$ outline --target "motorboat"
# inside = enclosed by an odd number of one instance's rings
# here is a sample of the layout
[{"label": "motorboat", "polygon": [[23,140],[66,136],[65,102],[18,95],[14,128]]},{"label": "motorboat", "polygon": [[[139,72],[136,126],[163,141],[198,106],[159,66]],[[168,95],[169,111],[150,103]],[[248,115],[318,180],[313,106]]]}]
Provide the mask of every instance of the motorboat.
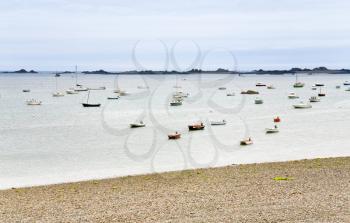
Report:
[{"label": "motorboat", "polygon": [[317,87],[321,87],[326,86],[324,84],[320,83],[316,83],[315,86]]},{"label": "motorboat", "polygon": [[311,89],[312,90],[317,90],[317,87],[316,86],[312,86]]},{"label": "motorboat", "polygon": [[290,94],[289,92],[288,98],[291,99],[296,99],[300,97],[295,94],[297,93],[292,92]]},{"label": "motorboat", "polygon": [[248,90],[246,91],[242,91],[241,94],[249,94],[247,95],[259,94],[259,92],[257,91],[252,90]]},{"label": "motorboat", "polygon": [[231,92],[233,93],[228,93],[225,95],[230,96],[235,96],[235,93]]},{"label": "motorboat", "polygon": [[212,126],[221,125],[226,125],[227,121],[226,123],[226,120],[221,120],[223,121],[210,121],[210,123]]},{"label": "motorboat", "polygon": [[312,105],[308,103],[301,102],[298,104],[293,105],[294,108],[297,109],[303,109],[312,108]]},{"label": "motorboat", "polygon": [[145,127],[146,126],[144,122],[143,124],[143,121],[139,121],[141,122],[135,123],[130,124],[130,128],[136,128]]},{"label": "motorboat", "polygon": [[182,104],[182,100],[174,100],[170,102],[170,105],[173,106],[181,106]]},{"label": "motorboat", "polygon": [[205,126],[202,122],[198,124],[193,124],[188,126],[190,132],[191,131],[200,130],[204,130]]},{"label": "motorboat", "polygon": [[63,97],[64,95],[64,93],[60,92],[56,92],[52,93],[52,96],[55,97]]},{"label": "motorboat", "polygon": [[177,132],[176,132],[172,134],[170,134],[168,135],[168,139],[171,140],[175,140],[181,138],[181,134]]},{"label": "motorboat", "polygon": [[262,83],[260,83],[260,82],[256,84],[256,87],[265,87],[267,85]]},{"label": "motorboat", "polygon": [[120,98],[119,96],[110,96],[106,98],[109,100],[116,100]]},{"label": "motorboat", "polygon": [[266,134],[277,133],[279,132],[279,130],[276,124],[274,127],[275,128],[266,128],[265,130]]},{"label": "motorboat", "polygon": [[27,101],[26,100],[27,105],[40,105],[43,103],[40,101],[35,99],[31,99]]},{"label": "motorboat", "polygon": [[263,99],[259,98],[256,98],[255,100],[255,104],[263,104]]},{"label": "motorboat", "polygon": [[73,89],[68,89],[67,91],[66,89],[66,94],[78,94],[78,92]]},{"label": "motorboat", "polygon": [[253,142],[250,137],[249,138],[241,140],[240,143],[240,145],[244,146],[247,145],[252,145],[253,143]]},{"label": "motorboat", "polygon": [[316,96],[311,96],[309,99],[309,100],[311,103],[320,102],[320,98]]}]

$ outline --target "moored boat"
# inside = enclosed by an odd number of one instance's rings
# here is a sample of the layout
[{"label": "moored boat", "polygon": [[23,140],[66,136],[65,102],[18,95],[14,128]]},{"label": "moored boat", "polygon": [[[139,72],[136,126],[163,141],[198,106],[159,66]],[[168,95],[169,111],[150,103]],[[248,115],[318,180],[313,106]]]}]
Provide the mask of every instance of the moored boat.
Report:
[{"label": "moored boat", "polygon": [[297,109],[303,109],[312,108],[312,105],[308,103],[301,102],[298,104],[293,105],[294,108]]},{"label": "moored boat", "polygon": [[87,102],[86,103],[82,103],[82,106],[85,107],[99,107],[102,105],[98,103],[89,103],[90,93],[90,91],[88,91]]},{"label": "moored boat", "polygon": [[247,145],[252,145],[253,143],[253,142],[250,137],[249,138],[241,140],[240,143],[240,145],[244,146]]},{"label": "moored boat", "polygon": [[274,118],[274,122],[277,123],[281,122],[281,120],[279,116],[278,116]]},{"label": "moored boat", "polygon": [[265,130],[266,134],[277,133],[279,132],[279,130],[276,124],[274,127],[275,128],[266,128]]},{"label": "moored boat", "polygon": [[297,96],[296,93],[292,92],[290,94],[289,92],[288,98],[291,99],[295,99],[299,98],[298,94]]},{"label": "moored boat", "polygon": [[132,123],[130,124],[130,128],[136,128],[145,127],[146,126],[144,122],[143,124],[143,121],[141,121],[137,123]]},{"label": "moored boat", "polygon": [[60,92],[56,92],[52,93],[52,96],[55,97],[63,97],[64,95],[64,93]]},{"label": "moored boat", "polygon": [[177,132],[176,132],[172,134],[170,134],[168,135],[168,139],[171,140],[173,140],[181,138],[181,134]]},{"label": "moored boat", "polygon": [[320,98],[319,98],[316,96],[311,96],[309,99],[309,100],[311,103],[320,102]]},{"label": "moored boat", "polygon": [[27,93],[31,92],[30,91],[30,89],[23,89],[22,92]]},{"label": "moored boat", "polygon": [[259,92],[257,91],[252,90],[248,90],[246,91],[242,91],[241,94],[249,94],[247,95],[259,94]]},{"label": "moored boat", "polygon": [[254,104],[263,104],[263,99],[260,98],[256,98],[254,102],[256,103]]},{"label": "moored boat", "polygon": [[202,122],[198,124],[193,124],[188,126],[190,132],[191,131],[200,130],[204,130],[205,126]]},{"label": "moored boat", "polygon": [[227,121],[226,123],[226,120],[221,120],[223,121],[210,121],[210,123],[212,126],[219,125],[226,125]]},{"label": "moored boat", "polygon": [[265,87],[266,85],[266,84],[258,82],[256,85],[256,87]]},{"label": "moored boat", "polygon": [[170,102],[170,105],[173,106],[181,106],[182,104],[182,100],[174,100]]},{"label": "moored boat", "polygon": [[230,96],[235,96],[235,93],[231,92],[233,93],[228,93],[225,95]]},{"label": "moored boat", "polygon": [[31,99],[27,101],[26,100],[27,105],[40,105],[43,103],[40,101],[35,99]]}]

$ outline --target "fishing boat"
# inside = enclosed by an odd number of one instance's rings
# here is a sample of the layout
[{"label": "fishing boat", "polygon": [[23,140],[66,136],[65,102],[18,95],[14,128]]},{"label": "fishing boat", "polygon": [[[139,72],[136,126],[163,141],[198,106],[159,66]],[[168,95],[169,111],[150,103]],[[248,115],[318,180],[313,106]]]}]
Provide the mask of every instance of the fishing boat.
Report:
[{"label": "fishing boat", "polygon": [[266,128],[265,130],[266,134],[277,133],[279,132],[279,130],[276,124],[274,127],[275,128]]},{"label": "fishing boat", "polygon": [[267,88],[268,89],[274,89],[276,88],[272,85],[268,85]]},{"label": "fishing boat", "polygon": [[248,90],[246,91],[242,91],[241,94],[249,94],[247,95],[259,94],[259,92],[257,91],[252,90]]},{"label": "fishing boat", "polygon": [[276,117],[275,117],[273,121],[275,122],[273,123],[277,123],[281,122],[281,120],[279,116],[278,116]]},{"label": "fishing boat", "polygon": [[168,135],[168,139],[171,140],[175,140],[181,138],[181,134],[177,132],[176,132],[172,134],[170,134]]},{"label": "fishing boat", "polygon": [[181,106],[182,104],[182,100],[174,100],[170,102],[170,105],[173,106]]},{"label": "fishing boat", "polygon": [[130,124],[130,128],[136,128],[145,127],[146,125],[142,122],[144,121],[141,121],[137,123],[132,123]]},{"label": "fishing boat", "polygon": [[296,73],[296,80],[293,86],[295,88],[300,88],[304,87],[305,84],[303,83],[298,81],[298,76]]},{"label": "fishing boat", "polygon": [[88,91],[87,102],[86,103],[82,103],[83,107],[99,107],[102,105],[98,103],[92,104],[94,103],[89,103],[90,91]]},{"label": "fishing boat", "polygon": [[263,104],[263,99],[259,98],[256,98],[255,100],[255,104]]},{"label": "fishing boat", "polygon": [[27,101],[26,100],[27,105],[31,105],[29,106],[34,105],[40,105],[43,103],[40,101],[35,99],[31,99]]},{"label": "fishing boat", "polygon": [[120,98],[119,96],[110,96],[106,98],[109,100],[116,100]]},{"label": "fishing boat", "polygon": [[188,126],[190,132],[191,131],[200,130],[204,130],[205,127],[203,123],[202,122],[198,124],[193,124]]},{"label": "fishing boat", "polygon": [[260,82],[256,84],[256,87],[265,87],[267,85],[262,83],[260,83]]},{"label": "fishing boat", "polygon": [[235,96],[235,93],[231,92],[233,93],[227,93],[227,96]]},{"label": "fishing boat", "polygon": [[320,102],[320,98],[316,96],[311,96],[309,99],[309,100],[311,103]]},{"label": "fishing boat", "polygon": [[253,142],[250,137],[249,138],[241,140],[240,143],[240,145],[244,146],[247,145],[252,145],[253,143]]},{"label": "fishing boat", "polygon": [[296,109],[303,109],[312,108],[312,105],[308,103],[301,102],[298,104],[292,106]]},{"label": "fishing boat", "polygon": [[226,90],[226,87],[220,87],[217,89],[222,90]]},{"label": "fishing boat", "polygon": [[227,121],[226,123],[226,120],[221,120],[223,121],[212,121],[209,123],[213,126],[220,125],[226,125]]},{"label": "fishing boat", "polygon": [[22,92],[27,93],[31,92],[30,91],[30,89],[23,89]]},{"label": "fishing boat", "polygon": [[346,81],[342,84],[346,86],[349,85],[350,85],[350,82],[348,81]]},{"label": "fishing boat", "polygon": [[292,92],[290,94],[289,92],[288,98],[291,99],[296,99],[300,97],[295,94],[297,93]]}]

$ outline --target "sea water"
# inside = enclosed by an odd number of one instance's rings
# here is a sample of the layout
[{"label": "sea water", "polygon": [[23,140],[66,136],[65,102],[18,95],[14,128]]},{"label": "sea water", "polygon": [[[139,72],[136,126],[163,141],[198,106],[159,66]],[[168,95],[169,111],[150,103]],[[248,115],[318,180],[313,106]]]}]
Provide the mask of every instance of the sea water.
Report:
[{"label": "sea water", "polygon": [[[78,83],[91,88],[106,86],[106,90],[90,91],[89,103],[102,103],[100,108],[85,108],[80,104],[87,101],[87,92],[61,97],[52,97],[52,93],[56,90],[56,79],[53,74],[42,73],[38,74],[0,74],[0,188],[5,188],[38,185],[148,173],[205,167],[212,167],[237,164],[282,161],[312,158],[350,156],[350,93],[342,83],[350,78],[346,75],[315,74],[311,75],[299,75],[299,81],[305,82],[305,88],[295,89],[292,86],[295,81],[295,75],[250,75],[202,74],[180,75],[79,75]],[[308,99],[320,92],[311,90],[311,86],[316,83],[326,84],[321,90],[327,95],[318,103],[313,103],[312,109],[293,109],[293,105]],[[64,91],[75,85],[76,79],[75,74],[65,74],[57,79],[58,90]],[[171,95],[177,91],[189,93],[182,106],[170,107]],[[257,95],[241,95],[240,91],[249,89],[258,90],[265,104],[257,105],[253,103]],[[274,127],[273,119],[277,115],[283,120],[279,124],[280,132],[276,134],[266,134],[264,129]],[[117,100],[107,100],[107,96],[114,96],[113,90],[118,87],[130,94]],[[187,125],[202,122],[207,126],[204,131],[189,132]],[[239,145],[239,140],[250,136],[255,144],[243,147]],[[129,124],[141,120],[147,124],[145,128],[130,129]],[[28,106],[25,101],[32,98],[42,100],[42,106]],[[179,140],[168,140],[167,135],[176,131],[182,134]],[[227,120],[226,126],[210,126],[210,121]],[[274,85],[276,89],[254,86],[258,82]],[[290,92],[295,92],[301,98],[292,100],[287,97]],[[23,93],[22,89],[30,89],[31,93]],[[229,97],[225,94],[235,92],[235,96]],[[336,85],[341,85],[341,89],[336,89]],[[217,90],[224,86],[227,90]]]}]

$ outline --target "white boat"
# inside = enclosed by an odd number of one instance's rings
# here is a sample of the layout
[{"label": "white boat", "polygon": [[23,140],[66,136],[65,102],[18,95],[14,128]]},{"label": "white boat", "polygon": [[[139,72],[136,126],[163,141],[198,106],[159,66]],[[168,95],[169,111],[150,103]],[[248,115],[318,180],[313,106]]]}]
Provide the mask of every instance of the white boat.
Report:
[{"label": "white boat", "polygon": [[102,87],[92,88],[86,88],[89,90],[106,90],[106,87],[104,86],[100,86]]},{"label": "white boat", "polygon": [[68,89],[67,91],[66,89],[66,94],[78,94],[78,92],[73,89]]},{"label": "white boat", "polygon": [[145,127],[146,125],[142,122],[144,121],[139,121],[141,122],[135,123],[130,124],[130,128],[134,128]]},{"label": "white boat", "polygon": [[227,121],[226,123],[226,120],[221,120],[223,121],[210,121],[210,123],[212,126],[219,125],[226,125]]},{"label": "white boat", "polygon": [[58,77],[61,77],[56,75],[55,78],[55,83],[56,91],[53,93],[52,94],[53,97],[63,97],[64,95],[64,93],[58,91]]},{"label": "white boat", "polygon": [[349,81],[345,81],[343,84],[343,85],[347,86],[345,85],[350,85],[350,82]]},{"label": "white boat", "polygon": [[27,101],[26,100],[27,105],[40,105],[43,103],[40,101],[35,99],[31,99]]},{"label": "white boat", "polygon": [[126,96],[130,94],[125,91],[120,89],[116,89],[115,91],[114,89],[114,93],[118,93],[120,96]]},{"label": "white boat", "polygon": [[78,85],[74,87],[74,91],[78,92],[87,91],[88,91],[88,88],[84,87],[80,85]]},{"label": "white boat", "polygon": [[298,104],[292,106],[296,109],[303,109],[312,108],[312,105],[308,103],[301,102]]},{"label": "white boat", "polygon": [[189,95],[189,93],[185,93],[181,91],[177,91],[179,92],[175,92],[173,95],[174,98],[181,98],[179,97],[183,98],[187,98]]},{"label": "white boat", "polygon": [[289,92],[288,98],[291,99],[296,99],[300,97],[295,94],[297,93],[292,92],[290,94]]},{"label": "white boat", "polygon": [[255,104],[263,104],[263,99],[259,98],[256,98],[255,100]]},{"label": "white boat", "polygon": [[350,86],[349,88],[345,89],[345,91],[350,91]]},{"label": "white boat", "polygon": [[227,93],[227,96],[235,96],[235,93],[231,92],[233,93]]},{"label": "white boat", "polygon": [[267,88],[268,89],[274,89],[276,88],[272,85],[268,85]]},{"label": "white boat", "polygon": [[320,102],[320,98],[316,96],[311,96],[309,99],[310,102],[312,103],[316,102]]},{"label": "white boat", "polygon": [[64,93],[60,92],[56,92],[52,93],[52,96],[55,97],[63,97],[64,95]]},{"label": "white boat", "polygon": [[277,126],[276,124],[274,128],[266,128],[265,130],[266,134],[277,133],[279,132],[279,130]]}]

